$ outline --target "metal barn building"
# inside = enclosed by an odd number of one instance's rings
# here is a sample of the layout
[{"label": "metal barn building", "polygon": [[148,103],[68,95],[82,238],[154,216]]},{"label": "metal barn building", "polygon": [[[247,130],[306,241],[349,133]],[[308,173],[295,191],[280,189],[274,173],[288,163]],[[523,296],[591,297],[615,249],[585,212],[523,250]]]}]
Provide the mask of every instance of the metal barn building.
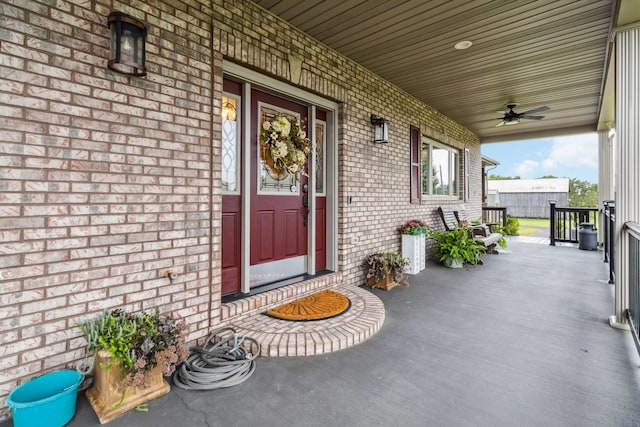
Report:
[{"label": "metal barn building", "polygon": [[558,178],[556,179],[526,179],[504,180],[488,180],[488,201],[497,206],[507,207],[508,215],[514,217],[537,218],[549,218],[549,200],[555,200],[557,207],[569,207],[569,178]]}]

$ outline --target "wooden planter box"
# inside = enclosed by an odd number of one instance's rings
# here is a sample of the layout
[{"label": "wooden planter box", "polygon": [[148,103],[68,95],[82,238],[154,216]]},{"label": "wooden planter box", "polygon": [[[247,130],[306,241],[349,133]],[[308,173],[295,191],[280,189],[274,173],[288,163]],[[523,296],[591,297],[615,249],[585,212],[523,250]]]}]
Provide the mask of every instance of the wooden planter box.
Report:
[{"label": "wooden planter box", "polygon": [[166,394],[170,391],[170,386],[163,378],[161,369],[158,365],[149,372],[152,378],[151,385],[147,387],[125,387],[124,392],[124,400],[121,387],[122,378],[119,360],[114,361],[110,369],[102,369],[100,364],[110,364],[109,351],[101,350],[96,354],[95,362],[93,387],[87,390],[86,396],[97,415],[101,424],[108,422],[139,405]]},{"label": "wooden planter box", "polygon": [[367,280],[367,285],[370,287],[374,287],[382,289],[388,291],[400,285],[393,280],[393,276],[391,273],[387,273],[381,280],[377,281],[372,277]]}]

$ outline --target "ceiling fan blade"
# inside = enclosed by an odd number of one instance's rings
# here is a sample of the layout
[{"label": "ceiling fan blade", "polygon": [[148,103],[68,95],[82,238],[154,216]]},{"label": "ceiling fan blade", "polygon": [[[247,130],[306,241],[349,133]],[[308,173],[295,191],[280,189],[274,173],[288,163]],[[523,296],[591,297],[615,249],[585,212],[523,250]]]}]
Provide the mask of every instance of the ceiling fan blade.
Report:
[{"label": "ceiling fan blade", "polygon": [[497,127],[503,126],[505,123],[502,119],[496,126]]},{"label": "ceiling fan blade", "polygon": [[523,112],[521,115],[526,115],[534,113],[544,112],[545,111],[550,110],[550,107],[546,106],[542,106],[537,108]]},{"label": "ceiling fan blade", "polygon": [[524,115],[519,118],[521,119],[536,120],[540,120],[544,118],[546,116],[532,116]]}]

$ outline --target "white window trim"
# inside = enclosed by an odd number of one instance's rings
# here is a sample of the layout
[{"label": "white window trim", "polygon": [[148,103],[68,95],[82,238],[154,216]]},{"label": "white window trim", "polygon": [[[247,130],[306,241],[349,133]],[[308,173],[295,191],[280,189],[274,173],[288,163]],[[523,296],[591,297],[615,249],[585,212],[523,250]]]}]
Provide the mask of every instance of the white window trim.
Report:
[{"label": "white window trim", "polygon": [[[421,150],[425,141],[427,142],[429,153],[429,168],[431,171],[431,164],[433,160],[432,149],[435,147],[447,150],[449,154],[448,163],[451,164],[451,158],[452,154],[457,153],[458,155],[458,162],[456,165],[456,171],[449,176],[449,180],[451,181],[452,176],[455,175],[456,180],[459,180],[459,170],[460,166],[459,161],[460,151],[456,148],[445,144],[427,137],[423,135],[421,141]],[[458,183],[457,193],[452,195],[450,194],[446,195],[436,194],[438,195],[431,194],[432,186],[432,175],[430,172],[426,190],[423,185],[421,189],[422,193],[422,196],[431,200],[460,200],[460,183]],[[421,169],[421,174],[425,172]],[[420,181],[422,184],[422,175]]]}]

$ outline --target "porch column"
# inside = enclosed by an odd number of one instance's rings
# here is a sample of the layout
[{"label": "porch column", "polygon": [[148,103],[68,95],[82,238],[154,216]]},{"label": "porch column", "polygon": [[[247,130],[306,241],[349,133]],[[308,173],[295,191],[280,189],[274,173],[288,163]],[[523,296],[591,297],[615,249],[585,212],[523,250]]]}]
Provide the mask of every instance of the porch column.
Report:
[{"label": "porch column", "polygon": [[610,326],[629,329],[625,313],[628,307],[629,291],[629,273],[628,269],[629,247],[626,235],[621,232],[626,221],[640,221],[640,147],[640,125],[638,121],[638,107],[640,105],[640,29],[637,23],[617,30],[616,39],[616,178],[616,192],[615,196],[616,206],[615,236],[616,242],[615,273],[615,314],[610,317]]},{"label": "porch column", "polygon": [[598,131],[598,157],[599,161],[598,170],[598,201],[599,215],[598,242],[604,242],[604,229],[603,225],[605,219],[603,207],[603,202],[607,200],[613,200],[614,196],[614,190],[613,181],[614,173],[613,140],[614,130],[607,129]]}]

